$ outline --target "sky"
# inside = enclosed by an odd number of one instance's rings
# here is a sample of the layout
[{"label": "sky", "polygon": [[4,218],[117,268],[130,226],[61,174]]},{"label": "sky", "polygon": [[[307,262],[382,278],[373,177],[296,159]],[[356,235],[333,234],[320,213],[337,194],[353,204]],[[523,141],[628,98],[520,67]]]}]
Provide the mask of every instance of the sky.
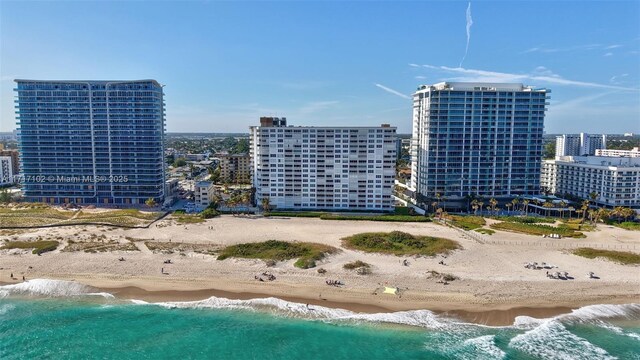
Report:
[{"label": "sky", "polygon": [[417,1],[295,1],[226,2],[219,1],[0,1],[0,131],[15,130],[14,79],[116,80],[155,79],[165,85],[166,119],[168,132],[248,132],[248,126],[257,125],[261,116],[286,116],[290,125],[343,126],[367,126],[390,122],[401,133],[411,133],[412,113],[411,95],[419,85],[448,81],[516,82],[552,90],[544,127],[547,133],[640,133],[640,2],[590,1]]}]

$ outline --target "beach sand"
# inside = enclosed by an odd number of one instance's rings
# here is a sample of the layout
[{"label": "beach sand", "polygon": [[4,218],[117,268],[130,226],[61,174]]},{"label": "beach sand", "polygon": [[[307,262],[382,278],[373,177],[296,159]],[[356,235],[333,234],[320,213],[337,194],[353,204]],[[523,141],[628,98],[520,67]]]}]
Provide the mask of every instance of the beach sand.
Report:
[{"label": "beach sand", "polygon": [[[588,259],[572,255],[568,250],[583,246],[640,252],[639,233],[602,225],[584,239],[544,239],[539,237],[498,231],[493,235],[473,239],[457,230],[433,223],[402,223],[355,221],[329,221],[312,218],[287,218],[237,217],[228,215],[212,219],[200,224],[176,225],[169,218],[147,229],[122,229],[90,226],[37,229],[14,235],[2,235],[0,239],[57,238],[65,243],[95,234],[125,242],[137,239],[147,239],[152,242],[193,243],[214,248],[239,243],[271,240],[317,242],[340,247],[342,237],[364,232],[400,230],[416,235],[430,235],[457,240],[464,247],[446,257],[402,257],[364,253],[345,249],[318,264],[328,272],[320,275],[316,269],[295,269],[292,259],[268,268],[262,260],[232,259],[218,260],[213,256],[189,251],[160,254],[149,250],[142,241],[134,242],[140,251],[120,251],[91,253],[55,251],[38,256],[22,250],[0,250],[0,282],[14,282],[9,275],[21,280],[23,275],[28,279],[41,278],[73,280],[110,292],[120,298],[153,301],[183,301],[200,300],[213,296],[242,299],[274,296],[285,300],[365,312],[378,312],[423,309],[446,313],[470,321],[494,325],[508,325],[519,315],[549,317],[589,304],[634,303],[640,298],[640,267],[620,265],[601,259]],[[535,261],[557,265],[552,271],[568,271],[574,280],[554,280],[546,278],[544,270],[524,269],[524,263]],[[360,275],[341,266],[355,260],[362,260],[372,265],[373,275]],[[430,275],[431,271],[452,274],[460,278],[445,285]],[[273,273],[277,280],[260,282],[253,277],[267,271]],[[382,294],[384,286],[400,288],[399,295]],[[345,286],[326,286],[326,279],[340,280]],[[600,280],[590,279],[585,275],[593,270]],[[401,265],[404,259],[408,260],[409,266]],[[164,264],[170,258],[173,264]]]}]

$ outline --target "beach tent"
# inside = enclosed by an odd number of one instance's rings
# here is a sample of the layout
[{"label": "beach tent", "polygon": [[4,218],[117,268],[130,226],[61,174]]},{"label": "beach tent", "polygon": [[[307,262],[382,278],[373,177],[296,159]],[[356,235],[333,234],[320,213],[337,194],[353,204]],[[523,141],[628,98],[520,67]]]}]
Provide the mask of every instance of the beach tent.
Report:
[{"label": "beach tent", "polygon": [[396,295],[398,290],[398,289],[394,287],[385,287],[385,289],[383,293]]}]

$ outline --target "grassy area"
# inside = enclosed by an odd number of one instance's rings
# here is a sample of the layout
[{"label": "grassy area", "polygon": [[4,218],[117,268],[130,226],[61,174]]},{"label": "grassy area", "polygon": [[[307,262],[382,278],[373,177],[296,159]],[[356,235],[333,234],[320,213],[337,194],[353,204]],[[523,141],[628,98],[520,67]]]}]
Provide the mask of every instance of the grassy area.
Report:
[{"label": "grassy area", "polygon": [[326,214],[320,217],[323,220],[340,220],[363,221],[372,221],[395,222],[429,222],[432,220],[423,216],[401,215],[344,215],[330,214]]},{"label": "grassy area", "polygon": [[614,223],[612,225],[628,230],[640,231],[640,223],[627,221],[628,222]]},{"label": "grassy area", "polygon": [[218,260],[223,260],[229,257],[257,259],[267,260],[282,261],[298,258],[294,266],[305,269],[315,267],[317,262],[329,254],[337,252],[337,249],[327,245],[315,243],[308,243],[304,242],[298,243],[293,243],[275,240],[268,240],[268,241],[256,243],[247,243],[229,246],[223,249],[218,257]]},{"label": "grassy area", "polygon": [[636,265],[640,264],[640,254],[633,253],[629,252],[615,251],[605,250],[589,248],[578,248],[573,251],[573,254],[584,257],[592,259],[600,257],[604,258],[608,260],[616,262],[627,265]]},{"label": "grassy area", "polygon": [[101,211],[97,212],[73,211],[63,211],[48,207],[38,206],[38,207],[14,209],[4,208],[0,209],[0,225],[8,227],[25,227],[25,228],[50,225],[79,225],[93,223],[98,223],[119,226],[144,226],[157,218],[162,214],[153,212],[144,212],[134,209]]},{"label": "grassy area", "polygon": [[559,219],[541,217],[529,216],[496,216],[492,218],[506,222],[520,223],[527,224],[546,223],[553,224]]},{"label": "grassy area", "polygon": [[339,214],[323,212],[296,212],[274,211],[270,212],[267,216],[299,217],[310,218],[319,218],[323,220],[340,220],[363,221],[375,221],[398,222],[430,222],[430,219],[421,215],[408,215],[409,210],[405,208],[396,208],[395,214],[365,215],[350,214],[347,212]]},{"label": "grassy area", "polygon": [[78,252],[82,251],[88,253],[106,252],[119,251],[140,251],[132,242],[126,243],[120,243],[114,240],[102,241],[75,241],[69,240],[67,246],[62,249],[63,252]]},{"label": "grassy area", "polygon": [[173,215],[173,219],[179,224],[188,224],[201,223],[205,221],[203,218],[197,215],[193,214],[178,213],[174,213]]},{"label": "grassy area", "polygon": [[319,218],[322,216],[326,214],[327,213],[319,212],[296,212],[276,211],[272,211],[267,214],[264,215],[268,217],[272,216],[293,217]]},{"label": "grassy area", "polygon": [[45,252],[56,250],[57,246],[59,245],[59,241],[51,241],[42,240],[38,241],[7,241],[0,249],[33,249],[32,254],[41,254]]},{"label": "grassy area", "polygon": [[189,243],[169,242],[149,241],[145,241],[145,245],[146,245],[148,249],[155,253],[167,254],[180,253],[193,252],[202,254],[213,255],[219,251],[219,246],[214,244],[201,244]]},{"label": "grassy area", "polygon": [[425,236],[418,236],[398,231],[387,233],[363,233],[350,236],[342,239],[343,247],[369,252],[383,253],[399,255],[423,255],[432,256],[438,254],[448,253],[452,250],[461,248],[457,242],[448,239]]},{"label": "grassy area", "polygon": [[505,222],[491,224],[490,227],[494,229],[515,232],[533,235],[543,235],[558,234],[565,237],[581,238],[586,236],[582,233],[564,226],[559,227],[555,227],[547,225],[521,223]]},{"label": "grassy area", "polygon": [[488,235],[492,235],[495,234],[495,231],[490,229],[482,228],[477,228],[479,229],[474,229],[474,231],[484,234]]},{"label": "grassy area", "polygon": [[485,218],[478,216],[465,216],[453,215],[449,215],[445,217],[449,223],[457,227],[461,228],[465,230],[473,230],[481,227],[486,224]]}]

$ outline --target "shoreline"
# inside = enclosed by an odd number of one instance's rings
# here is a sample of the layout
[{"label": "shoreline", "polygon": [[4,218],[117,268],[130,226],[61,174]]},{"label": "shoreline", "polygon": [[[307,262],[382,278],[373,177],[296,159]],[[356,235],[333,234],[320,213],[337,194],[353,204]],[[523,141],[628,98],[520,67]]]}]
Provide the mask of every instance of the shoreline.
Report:
[{"label": "shoreline", "polygon": [[[108,293],[120,300],[141,300],[151,303],[174,302],[188,302],[205,300],[211,297],[225,298],[232,300],[248,300],[272,297],[291,302],[335,309],[342,309],[360,313],[390,313],[398,311],[427,310],[437,315],[448,317],[475,324],[490,326],[512,326],[517,316],[527,316],[542,319],[569,313],[573,310],[584,306],[606,304],[628,304],[637,303],[637,297],[621,296],[611,296],[604,299],[579,300],[554,304],[545,304],[538,302],[528,302],[516,301],[512,303],[490,304],[481,304],[450,302],[426,303],[419,304],[414,301],[398,302],[396,297],[377,299],[353,299],[349,301],[342,301],[345,297],[338,299],[325,297],[317,298],[295,295],[288,295],[282,292],[248,291],[234,289],[230,290],[215,288],[200,288],[184,282],[174,283],[129,281],[125,284],[106,279],[83,279],[79,276],[74,278],[60,277],[38,277],[44,279],[74,281],[94,288],[99,291]],[[21,283],[22,281],[3,282],[0,286]]]}]

